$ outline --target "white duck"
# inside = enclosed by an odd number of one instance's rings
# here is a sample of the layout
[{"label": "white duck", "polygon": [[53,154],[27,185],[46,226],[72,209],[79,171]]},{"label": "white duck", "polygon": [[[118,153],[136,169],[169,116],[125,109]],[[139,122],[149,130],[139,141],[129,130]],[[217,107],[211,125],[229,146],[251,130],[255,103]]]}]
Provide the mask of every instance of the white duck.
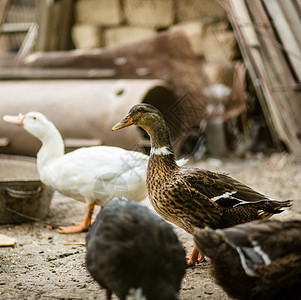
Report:
[{"label": "white duck", "polygon": [[[30,112],[24,115],[20,114],[17,116],[4,116],[4,121],[21,126],[27,131],[41,141],[42,145],[37,155],[37,168],[42,182],[65,195],[88,204],[87,211],[83,221],[74,226],[62,227],[58,230],[61,233],[70,233],[81,232],[88,229],[91,223],[91,218],[95,204],[100,205],[101,208],[115,196],[121,197],[123,196],[136,201],[141,201],[147,196],[146,183],[146,173],[148,156],[139,152],[126,150],[121,148],[109,146],[98,146],[81,148],[64,155],[64,143],[61,135],[53,123],[48,120],[44,115],[38,112]],[[185,164],[187,160],[181,160],[178,164]]]}]

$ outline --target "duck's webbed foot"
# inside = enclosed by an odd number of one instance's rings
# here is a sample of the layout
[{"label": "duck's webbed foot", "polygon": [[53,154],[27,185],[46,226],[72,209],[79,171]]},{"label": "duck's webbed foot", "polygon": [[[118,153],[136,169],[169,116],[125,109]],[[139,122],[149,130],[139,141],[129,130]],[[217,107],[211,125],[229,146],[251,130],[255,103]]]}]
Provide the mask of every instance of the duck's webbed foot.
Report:
[{"label": "duck's webbed foot", "polygon": [[70,234],[75,233],[84,232],[88,230],[89,226],[86,226],[81,223],[77,223],[76,225],[72,226],[68,226],[60,227],[57,231],[62,234]]},{"label": "duck's webbed foot", "polygon": [[62,234],[69,234],[83,232],[88,230],[91,224],[91,219],[95,205],[93,204],[89,204],[87,208],[87,211],[83,221],[79,223],[77,223],[73,226],[60,227],[57,231]]},{"label": "duck's webbed foot", "polygon": [[202,262],[205,261],[205,258],[203,253],[195,246],[191,253],[191,254],[186,257],[186,261],[187,267],[189,267],[194,266],[194,265]]}]

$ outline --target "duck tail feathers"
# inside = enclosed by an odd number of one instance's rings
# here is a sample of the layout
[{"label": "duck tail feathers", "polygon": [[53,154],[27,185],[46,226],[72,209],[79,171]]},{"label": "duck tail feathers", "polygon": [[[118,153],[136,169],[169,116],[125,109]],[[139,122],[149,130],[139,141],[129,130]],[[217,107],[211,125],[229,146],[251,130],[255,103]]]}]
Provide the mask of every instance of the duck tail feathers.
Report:
[{"label": "duck tail feathers", "polygon": [[283,208],[291,207],[292,205],[292,200],[287,200],[283,201],[272,201],[266,202],[266,207],[265,211],[268,213],[277,214],[283,212]]}]

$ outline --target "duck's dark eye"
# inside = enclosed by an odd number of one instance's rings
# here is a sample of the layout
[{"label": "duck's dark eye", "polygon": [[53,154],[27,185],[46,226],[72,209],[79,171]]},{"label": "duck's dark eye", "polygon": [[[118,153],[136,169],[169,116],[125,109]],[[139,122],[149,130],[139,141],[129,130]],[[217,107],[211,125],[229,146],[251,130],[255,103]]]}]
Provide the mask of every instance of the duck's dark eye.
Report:
[{"label": "duck's dark eye", "polygon": [[36,117],[33,117],[33,120],[36,120]]},{"label": "duck's dark eye", "polygon": [[137,109],[137,112],[145,112],[144,108],[142,107],[141,107]]}]

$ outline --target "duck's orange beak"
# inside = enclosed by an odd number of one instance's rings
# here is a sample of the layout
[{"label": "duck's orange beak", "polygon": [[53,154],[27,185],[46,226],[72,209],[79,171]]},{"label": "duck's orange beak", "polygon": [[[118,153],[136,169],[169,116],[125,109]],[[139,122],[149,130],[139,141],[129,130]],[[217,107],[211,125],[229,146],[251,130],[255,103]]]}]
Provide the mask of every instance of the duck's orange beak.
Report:
[{"label": "duck's orange beak", "polygon": [[121,121],[114,126],[112,127],[112,131],[114,131],[130,126],[134,124],[132,119],[129,115],[127,116]]},{"label": "duck's orange beak", "polygon": [[25,113],[23,116],[21,113],[17,116],[5,115],[3,118],[4,121],[15,125],[22,126],[23,126],[23,121],[26,116]]}]

